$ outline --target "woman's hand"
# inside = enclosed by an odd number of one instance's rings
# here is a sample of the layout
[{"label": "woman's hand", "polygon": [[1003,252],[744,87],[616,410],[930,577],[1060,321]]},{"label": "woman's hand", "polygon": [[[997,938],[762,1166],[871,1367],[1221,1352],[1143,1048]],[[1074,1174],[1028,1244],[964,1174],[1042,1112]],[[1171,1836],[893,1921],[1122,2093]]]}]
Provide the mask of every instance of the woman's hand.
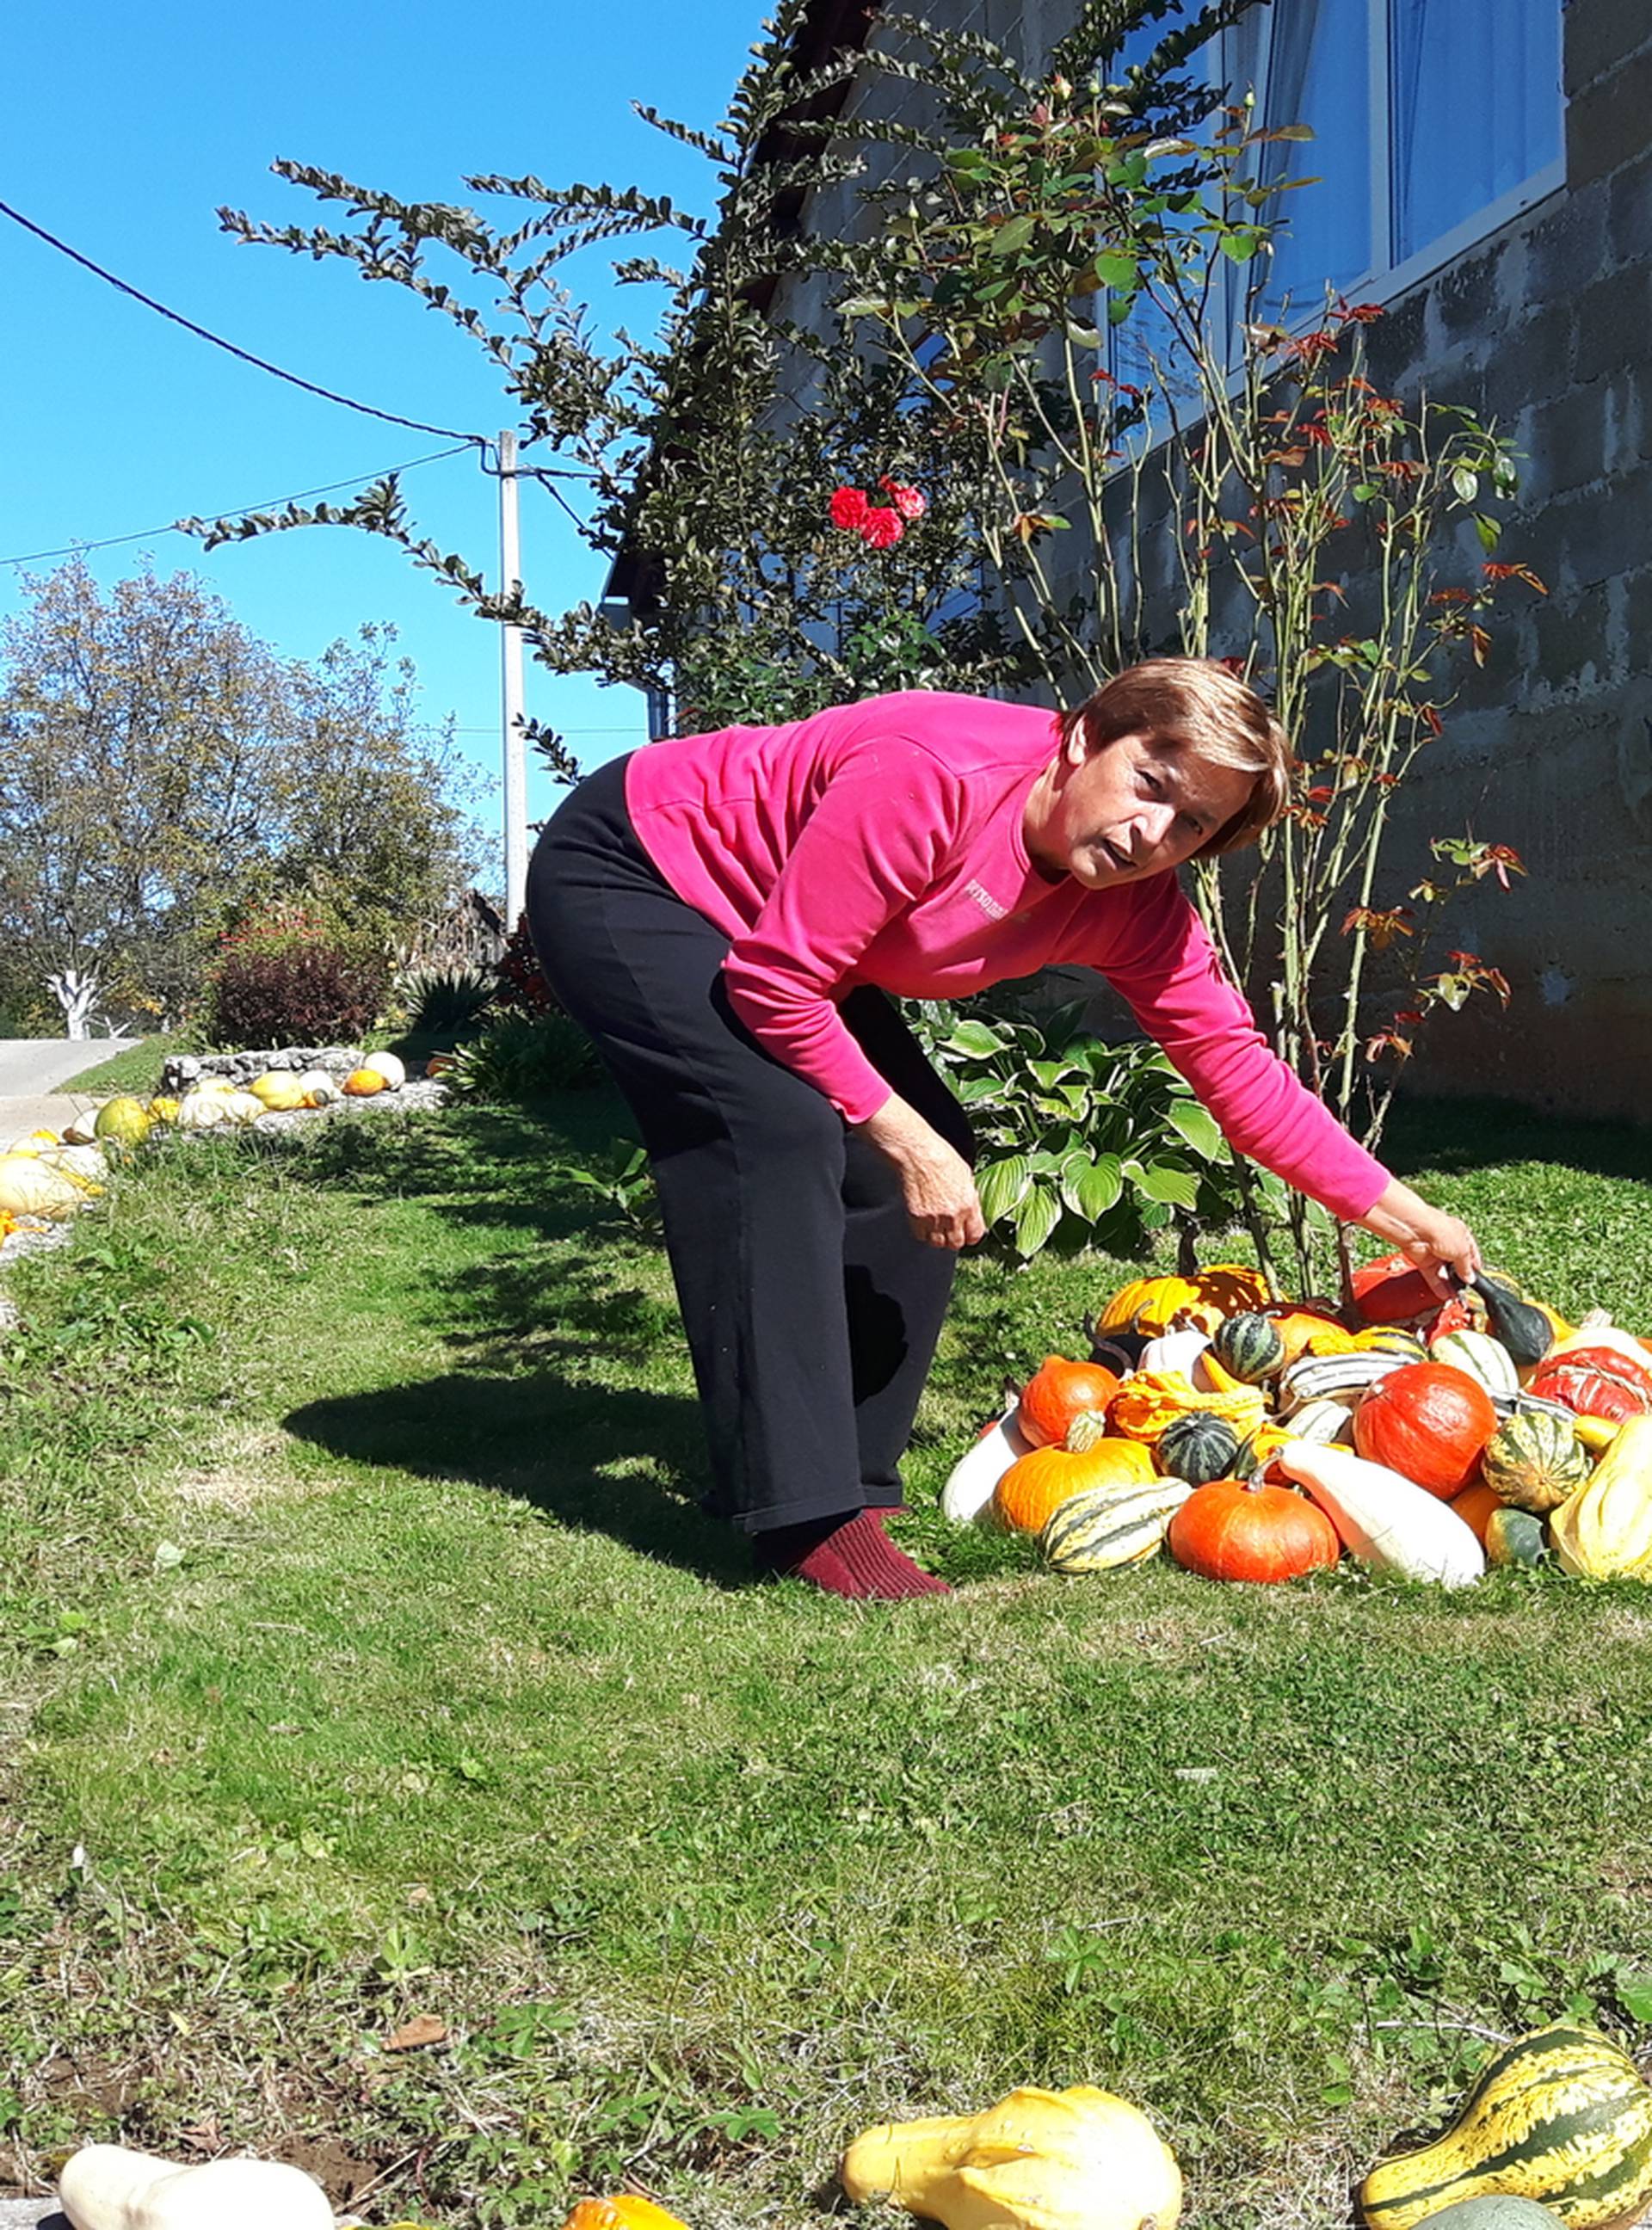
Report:
[{"label": "woman's hand", "polygon": [[1390,1242],[1419,1269],[1442,1299],[1449,1298],[1455,1288],[1453,1279],[1467,1284],[1483,1267],[1479,1249],[1470,1228],[1459,1219],[1433,1208],[1410,1189],[1393,1179],[1361,1221],[1364,1228]]},{"label": "woman's hand", "polygon": [[957,1250],[982,1240],[986,1231],[971,1170],[967,1162],[897,1094],[859,1128],[899,1172],[909,1222],[913,1235],[926,1244]]}]

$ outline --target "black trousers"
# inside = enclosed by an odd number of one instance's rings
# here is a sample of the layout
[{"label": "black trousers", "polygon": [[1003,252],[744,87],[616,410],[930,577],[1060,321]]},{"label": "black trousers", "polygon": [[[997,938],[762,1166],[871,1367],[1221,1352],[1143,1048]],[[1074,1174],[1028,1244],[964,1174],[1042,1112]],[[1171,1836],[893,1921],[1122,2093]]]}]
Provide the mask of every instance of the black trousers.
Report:
[{"label": "black trousers", "polygon": [[[764,1051],[729,1007],[720,970],[730,940],[674,893],[649,860],[625,809],[623,760],[595,771],[571,793],[544,830],[530,862],[526,911],[542,970],[568,1010],[590,1034],[636,1118],[658,1186],[668,1248],[709,1439],[713,1486],[707,1506],[750,1531],[900,1501],[900,1463],[934,1350],[954,1274],[954,1255],[913,1238],[895,1172],[815,1088]],[[973,1157],[965,1118],[887,997],[859,987],[842,1001],[841,1015],[881,1074],[963,1154]]]}]

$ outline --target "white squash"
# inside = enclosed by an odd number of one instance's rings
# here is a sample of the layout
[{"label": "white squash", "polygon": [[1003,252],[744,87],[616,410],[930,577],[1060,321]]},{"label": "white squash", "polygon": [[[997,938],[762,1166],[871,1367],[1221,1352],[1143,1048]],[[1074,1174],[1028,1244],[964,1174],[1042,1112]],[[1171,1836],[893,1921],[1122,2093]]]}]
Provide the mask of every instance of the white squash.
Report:
[{"label": "white squash", "polygon": [[61,2208],[74,2230],[333,2230],[332,2209],[319,2186],[304,2172],[289,2165],[247,2158],[227,2158],[184,2168],[152,2156],[111,2145],[92,2145],[71,2156],[59,2178]]},{"label": "white squash", "polygon": [[36,1155],[7,1154],[0,1157],[0,1211],[12,1215],[56,1218],[70,1215],[98,1188],[54,1168]]},{"label": "white squash", "polygon": [[361,1066],[383,1076],[389,1090],[398,1090],[405,1081],[405,1067],[399,1057],[389,1051],[373,1053],[365,1058]]},{"label": "white squash", "polygon": [[259,1122],[268,1111],[262,1101],[249,1092],[233,1089],[218,1096],[226,1120],[234,1127],[248,1127]]},{"label": "white squash", "polygon": [[1362,1563],[1452,1588],[1470,1584],[1483,1575],[1486,1557],[1470,1527],[1442,1501],[1391,1469],[1370,1461],[1345,1448],[1292,1439],[1279,1448],[1273,1460],[1286,1476],[1303,1486],[1328,1515],[1345,1546]]},{"label": "white squash", "polygon": [[1033,1446],[1020,1431],[1017,1422],[1019,1404],[1017,1400],[1008,1406],[1001,1417],[975,1440],[951,1472],[940,1497],[941,1514],[956,1524],[991,1524],[994,1492],[999,1480],[1016,1460],[1030,1453]]},{"label": "white squash", "polygon": [[311,1109],[341,1102],[343,1096],[339,1080],[327,1071],[319,1069],[304,1073],[297,1080],[304,1097],[304,1104]]},{"label": "white squash", "polygon": [[216,1127],[227,1120],[223,1092],[193,1088],[179,1100],[175,1125],[181,1130],[193,1130]]}]

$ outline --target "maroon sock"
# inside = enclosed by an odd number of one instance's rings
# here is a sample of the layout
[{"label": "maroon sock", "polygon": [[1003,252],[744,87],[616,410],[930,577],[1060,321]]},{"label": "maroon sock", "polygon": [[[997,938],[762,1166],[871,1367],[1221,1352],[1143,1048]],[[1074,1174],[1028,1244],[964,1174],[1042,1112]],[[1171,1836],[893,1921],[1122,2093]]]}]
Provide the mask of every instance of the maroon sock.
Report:
[{"label": "maroon sock", "polygon": [[877,1512],[861,1510],[800,1524],[768,1530],[755,1537],[754,1552],[759,1566],[768,1571],[802,1578],[829,1593],[853,1599],[894,1601],[951,1591],[945,1582],[921,1569],[888,1538]]}]

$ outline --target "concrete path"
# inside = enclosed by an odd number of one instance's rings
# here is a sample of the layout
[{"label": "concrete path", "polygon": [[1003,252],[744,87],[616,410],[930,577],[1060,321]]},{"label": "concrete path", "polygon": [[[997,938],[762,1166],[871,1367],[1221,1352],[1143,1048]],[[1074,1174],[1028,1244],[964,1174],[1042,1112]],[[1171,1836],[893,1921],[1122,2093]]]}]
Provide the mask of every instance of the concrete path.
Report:
[{"label": "concrete path", "polygon": [[83,1071],[98,1066],[126,1048],[133,1041],[98,1038],[76,1041],[60,1039],[0,1040],[0,1100],[35,1097],[50,1093]]},{"label": "concrete path", "polygon": [[[125,1049],[133,1041],[99,1038],[78,1041],[52,1039],[0,1040],[0,1150],[36,1129],[48,1129],[59,1133],[98,1101],[93,1095],[65,1093],[54,1088]],[[0,2215],[0,2230],[7,2230],[3,2215]]]}]

